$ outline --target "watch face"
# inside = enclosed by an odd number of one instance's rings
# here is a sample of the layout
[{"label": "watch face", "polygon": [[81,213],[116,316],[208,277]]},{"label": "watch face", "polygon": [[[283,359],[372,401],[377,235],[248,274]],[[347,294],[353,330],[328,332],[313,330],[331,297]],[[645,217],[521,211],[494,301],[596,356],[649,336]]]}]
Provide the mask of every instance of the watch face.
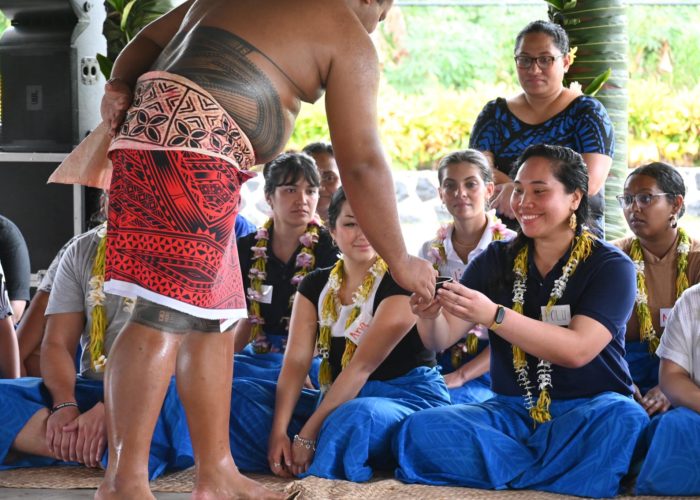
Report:
[{"label": "watch face", "polygon": [[500,324],[501,324],[504,318],[505,314],[505,307],[503,306],[499,306],[497,310],[497,313],[495,319],[495,323]]}]

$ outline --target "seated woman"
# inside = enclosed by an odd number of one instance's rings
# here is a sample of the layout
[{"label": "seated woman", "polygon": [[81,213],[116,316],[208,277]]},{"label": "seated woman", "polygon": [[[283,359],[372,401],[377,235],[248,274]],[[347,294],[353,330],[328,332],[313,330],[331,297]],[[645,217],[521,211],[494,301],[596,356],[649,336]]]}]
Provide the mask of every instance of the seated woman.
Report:
[{"label": "seated woman", "polygon": [[[0,382],[0,469],[59,464],[63,462],[77,462],[90,467],[106,466],[107,459],[107,443],[103,380],[105,364],[116,336],[130,317],[134,300],[103,293],[106,226],[102,225],[78,237],[66,250],[58,267],[46,310],[47,318],[46,332],[42,343],[41,362],[42,378],[28,377]],[[156,422],[148,463],[148,473],[151,480],[169,469],[178,469],[190,464],[191,445],[183,430],[187,429],[185,416],[176,394],[175,383],[171,380],[162,410]],[[80,373],[76,374],[74,358],[79,343],[82,349]]]},{"label": "seated woman", "polygon": [[495,242],[469,263],[460,283],[447,283],[430,304],[411,296],[413,311],[420,316],[417,326],[426,346],[437,349],[448,347],[474,324],[489,325],[493,399],[480,403],[425,410],[411,415],[404,422],[393,444],[398,463],[397,477],[403,481],[497,489],[531,489],[594,497],[614,496],[630,466],[637,439],[649,421],[645,412],[632,398],[632,382],[624,358],[624,330],[635,296],[634,268],[630,260],[616,248],[594,237],[584,225],[588,210],[586,166],[580,155],[565,147],[540,145],[528,147],[520,157],[511,204],[522,229],[512,242]]},{"label": "seated woman", "polygon": [[20,376],[20,361],[18,344],[13,321],[12,322],[13,309],[6,289],[4,273],[0,263],[0,378],[16,378]]},{"label": "seated woman", "polygon": [[515,65],[522,92],[510,98],[498,98],[486,104],[474,124],[470,138],[470,147],[484,152],[491,161],[496,185],[496,194],[493,205],[509,226],[518,227],[509,204],[513,186],[509,176],[515,161],[527,146],[542,143],[566,146],[581,154],[587,167],[592,229],[603,234],[604,185],[612,163],[614,144],[613,125],[604,107],[595,98],[583,95],[578,91],[564,87],[563,80],[573,59],[569,52],[569,39],[563,28],[555,23],[534,20],[517,35],[515,42]]},{"label": "seated woman", "polygon": [[638,293],[634,311],[627,325],[626,338],[626,358],[636,387],[635,398],[651,416],[668,410],[671,404],[658,385],[659,367],[659,358],[654,354],[666,324],[666,319],[675,302],[687,287],[700,282],[700,243],[691,238],[685,230],[678,227],[678,220],[685,212],[684,199],[686,189],[682,177],[673,166],[657,162],[636,169],[625,179],[624,194],[617,196],[628,224],[634,235],[613,243],[624,251],[636,264]]},{"label": "seated woman", "polygon": [[319,175],[312,158],[305,154],[284,153],[265,166],[263,172],[265,181],[264,192],[273,216],[257,231],[237,240],[238,252],[250,316],[238,322],[235,331],[236,351],[234,377],[252,377],[277,381],[287,340],[292,305],[298,284],[306,274],[315,268],[332,266],[337,261],[337,251],[327,230],[321,225],[315,214],[320,181]]},{"label": "seated woman", "polygon": [[[456,281],[460,279],[468,261],[483,251],[492,241],[512,239],[516,233],[505,227],[495,215],[495,211],[486,212],[486,208],[494,189],[492,173],[487,160],[480,152],[473,150],[452,152],[440,160],[438,167],[439,191],[441,199],[453,219],[451,223],[440,228],[436,237],[424,243],[419,253],[420,257],[430,260],[441,276],[449,277]],[[467,403],[484,401],[494,395],[490,388],[488,340],[485,327],[479,325],[453,346],[440,353],[438,359],[453,403]]]},{"label": "seated woman", "polygon": [[[449,395],[436,367],[434,352],[425,349],[415,328],[415,317],[411,314],[408,293],[394,282],[384,262],[371,247],[357,223],[342,188],[334,194],[329,210],[329,227],[343,257],[331,268],[315,270],[303,279],[295,299],[288,346],[278,383],[248,379],[234,379],[231,418],[231,445],[237,465],[243,470],[272,472],[283,477],[308,474],[327,478],[368,481],[374,468],[389,469],[394,467],[390,451],[392,437],[403,418],[417,410],[449,404]],[[316,347],[322,356],[320,374],[321,390],[302,389]]]},{"label": "seated woman", "polygon": [[677,301],[668,319],[665,330],[656,353],[660,359],[660,387],[673,405],[673,409],[652,420],[645,437],[650,444],[636,484],[636,493],[642,495],[700,495],[700,285],[694,285],[686,290]]}]

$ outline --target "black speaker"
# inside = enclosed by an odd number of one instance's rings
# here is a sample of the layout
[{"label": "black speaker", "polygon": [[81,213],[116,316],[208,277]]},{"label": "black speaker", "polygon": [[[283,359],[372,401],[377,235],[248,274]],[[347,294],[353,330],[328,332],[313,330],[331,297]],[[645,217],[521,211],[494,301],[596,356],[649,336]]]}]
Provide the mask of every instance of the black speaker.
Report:
[{"label": "black speaker", "polygon": [[[32,274],[47,268],[61,246],[73,236],[83,230],[82,211],[84,191],[82,187],[58,184],[46,184],[46,179],[57,166],[60,160],[55,161],[27,162],[0,161],[0,213],[14,222],[23,234],[29,250]],[[10,156],[14,153],[3,153]]]},{"label": "black speaker", "polygon": [[1,114],[0,150],[12,152],[68,152],[100,123],[99,105],[103,92],[104,80],[95,57],[97,53],[106,53],[106,41],[102,33],[107,10],[100,0],[0,0],[0,9],[13,23],[0,38],[0,64],[2,115]]}]

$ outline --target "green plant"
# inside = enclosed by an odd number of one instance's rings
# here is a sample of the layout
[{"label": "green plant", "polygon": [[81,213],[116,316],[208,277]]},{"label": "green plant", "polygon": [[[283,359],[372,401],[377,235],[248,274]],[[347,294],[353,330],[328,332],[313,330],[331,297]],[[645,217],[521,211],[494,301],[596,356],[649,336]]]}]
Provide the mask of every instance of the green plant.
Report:
[{"label": "green plant", "polygon": [[107,40],[107,55],[97,54],[97,58],[102,72],[106,78],[110,77],[114,61],[119,53],[126,45],[141,29],[164,13],[173,8],[173,0],[106,0],[107,18],[104,24],[104,34]]}]

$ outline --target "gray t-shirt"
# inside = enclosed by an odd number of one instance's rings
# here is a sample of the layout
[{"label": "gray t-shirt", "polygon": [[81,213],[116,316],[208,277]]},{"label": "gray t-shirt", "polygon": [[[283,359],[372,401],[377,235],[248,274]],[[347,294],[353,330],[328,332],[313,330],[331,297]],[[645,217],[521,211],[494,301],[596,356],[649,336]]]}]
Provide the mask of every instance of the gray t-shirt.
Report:
[{"label": "gray t-shirt", "polygon": [[[60,261],[52,287],[45,315],[76,312],[85,312],[86,322],[80,338],[80,345],[82,349],[80,374],[86,378],[99,380],[103,378],[103,373],[95,372],[91,367],[89,348],[89,333],[91,328],[94,297],[102,292],[102,285],[98,283],[98,290],[92,290],[91,280],[94,260],[99,242],[105,231],[106,226],[102,225],[78,237],[66,250]],[[105,349],[107,356],[115,338],[129,318],[134,304],[134,300],[104,293],[104,305],[106,313],[107,327],[105,334]]]},{"label": "gray t-shirt", "polygon": [[61,248],[52,261],[37,289],[39,291],[50,293],[61,258],[69,246],[75,241],[86,233],[81,234],[73,237]]}]

